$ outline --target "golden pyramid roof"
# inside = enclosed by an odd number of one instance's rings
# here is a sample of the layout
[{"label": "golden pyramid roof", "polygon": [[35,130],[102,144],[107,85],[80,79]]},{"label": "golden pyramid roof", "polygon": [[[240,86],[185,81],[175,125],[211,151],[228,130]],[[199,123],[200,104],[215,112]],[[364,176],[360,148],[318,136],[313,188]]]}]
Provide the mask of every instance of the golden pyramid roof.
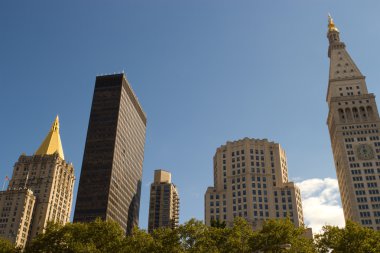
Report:
[{"label": "golden pyramid roof", "polygon": [[64,155],[60,136],[59,131],[59,119],[58,114],[48,134],[45,138],[41,145],[36,152],[35,155],[48,155],[56,153],[58,153],[59,157],[63,159],[64,159]]}]

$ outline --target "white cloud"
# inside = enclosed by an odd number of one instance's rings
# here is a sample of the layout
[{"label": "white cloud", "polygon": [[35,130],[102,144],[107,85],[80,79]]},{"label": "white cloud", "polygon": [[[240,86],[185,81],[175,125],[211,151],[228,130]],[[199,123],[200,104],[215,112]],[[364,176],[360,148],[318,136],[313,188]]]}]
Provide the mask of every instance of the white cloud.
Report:
[{"label": "white cloud", "polygon": [[324,225],[336,225],[342,228],[345,224],[343,210],[341,206],[340,196],[337,179],[328,178],[322,179],[316,178],[302,181],[297,184],[301,191],[302,198],[304,219],[307,226],[312,228],[314,233],[319,233]]}]

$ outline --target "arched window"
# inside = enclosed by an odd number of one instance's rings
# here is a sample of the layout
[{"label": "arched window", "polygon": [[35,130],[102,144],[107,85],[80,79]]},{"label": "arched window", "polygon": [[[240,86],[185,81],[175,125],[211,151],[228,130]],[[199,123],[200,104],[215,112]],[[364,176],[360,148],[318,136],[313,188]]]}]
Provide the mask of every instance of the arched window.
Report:
[{"label": "arched window", "polygon": [[353,109],[352,107],[353,117],[355,121],[359,121],[360,117],[359,119],[359,112],[357,108],[355,106]]},{"label": "arched window", "polygon": [[353,118],[352,113],[350,108],[346,108],[345,111],[346,116],[347,120],[347,122],[352,122],[353,120]]},{"label": "arched window", "polygon": [[343,109],[338,109],[339,119],[341,123],[345,123],[345,117]]},{"label": "arched window", "polygon": [[364,107],[360,107],[359,110],[361,119],[366,120],[367,120],[367,116],[366,111]]},{"label": "arched window", "polygon": [[366,110],[367,109],[368,118],[370,119],[374,119],[374,117],[373,110],[371,106],[367,106]]}]

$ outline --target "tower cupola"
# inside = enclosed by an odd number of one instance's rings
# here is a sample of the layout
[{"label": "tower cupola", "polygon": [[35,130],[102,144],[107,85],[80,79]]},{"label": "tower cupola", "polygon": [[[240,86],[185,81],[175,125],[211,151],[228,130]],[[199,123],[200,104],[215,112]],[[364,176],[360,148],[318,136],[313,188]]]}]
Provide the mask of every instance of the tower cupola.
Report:
[{"label": "tower cupola", "polygon": [[336,27],[334,22],[330,14],[328,16],[328,31],[327,36],[329,40],[330,45],[337,42],[340,42],[339,31],[337,27]]}]

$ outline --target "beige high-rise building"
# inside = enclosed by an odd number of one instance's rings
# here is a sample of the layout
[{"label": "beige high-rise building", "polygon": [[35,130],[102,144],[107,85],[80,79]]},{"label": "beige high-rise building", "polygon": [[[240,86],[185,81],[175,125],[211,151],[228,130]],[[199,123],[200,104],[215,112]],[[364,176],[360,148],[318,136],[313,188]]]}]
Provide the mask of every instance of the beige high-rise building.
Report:
[{"label": "beige high-rise building", "polygon": [[24,247],[26,242],[44,231],[48,221],[52,221],[64,224],[70,221],[74,182],[75,179],[73,166],[65,161],[59,132],[59,122],[58,115],[48,134],[43,142],[34,155],[30,156],[22,154],[14,166],[12,177],[6,191],[0,192],[0,236],[10,239],[14,243]]},{"label": "beige high-rise building", "polygon": [[244,139],[227,143],[218,148],[214,156],[214,187],[208,187],[205,196],[205,221],[206,225],[210,225],[212,220],[225,221],[227,225],[231,225],[235,217],[239,216],[244,218],[251,223],[255,230],[260,229],[263,222],[267,219],[284,218],[289,217],[296,226],[300,226],[304,225],[300,191],[298,187],[292,182],[288,182],[288,175],[287,162],[285,152],[278,143],[270,142],[266,139],[261,140],[245,138]]},{"label": "beige high-rise building", "polygon": [[26,243],[28,237],[32,215],[35,203],[35,197],[32,191],[28,189],[16,189],[14,190],[9,190],[0,192],[0,237],[6,238],[13,243],[18,246],[24,247]]},{"label": "beige high-rise building", "polygon": [[154,181],[151,185],[150,196],[149,217],[148,226],[148,231],[151,232],[155,229],[161,227],[175,228],[178,227],[179,219],[179,197],[177,189],[175,185],[171,181],[171,173],[164,170],[155,170],[154,175]]},{"label": "beige high-rise building", "polygon": [[340,34],[331,17],[329,17],[327,37],[329,41],[328,55],[330,59],[329,81],[326,99],[329,107],[329,112],[327,120],[341,197],[345,219],[357,222],[363,226],[380,230],[380,133],[380,121],[374,94],[368,92],[364,77],[346,50],[345,45],[340,39]]}]

